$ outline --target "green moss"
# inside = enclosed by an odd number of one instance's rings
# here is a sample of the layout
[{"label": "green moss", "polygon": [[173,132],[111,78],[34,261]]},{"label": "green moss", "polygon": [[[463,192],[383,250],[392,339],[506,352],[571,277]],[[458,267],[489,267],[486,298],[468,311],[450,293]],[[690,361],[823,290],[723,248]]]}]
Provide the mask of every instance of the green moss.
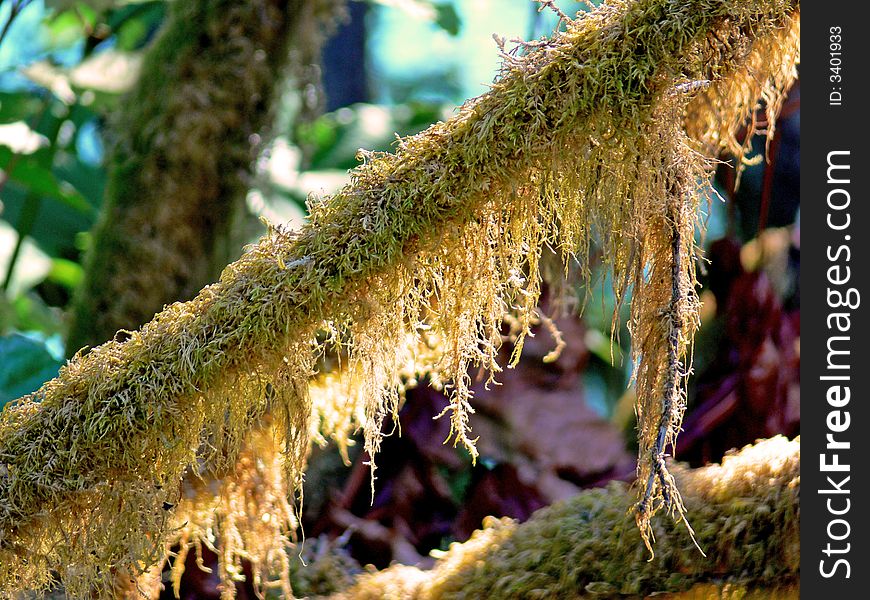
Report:
[{"label": "green moss", "polygon": [[[326,413],[345,417],[330,428],[339,441],[355,425],[363,428],[369,453],[378,451],[383,419],[395,413],[403,377],[424,370],[449,391],[453,440],[474,450],[466,416],[471,409],[470,368],[480,367],[495,375],[502,320],[510,314],[520,346],[533,316],[540,288],[539,258],[544,244],[556,248],[565,261],[585,257],[594,236],[611,262],[620,295],[633,285],[632,330],[637,371],[641,447],[640,480],[647,483],[658,458],[651,450],[664,422],[667,442],[673,443],[681,414],[681,366],[696,323],[692,236],[707,165],[698,150],[719,147],[721,125],[686,126],[690,114],[709,114],[677,85],[714,75],[706,101],[730,123],[747,108],[746,98],[777,97],[795,74],[797,9],[793,3],[777,1],[638,0],[609,4],[567,25],[567,30],[524,56],[508,58],[501,77],[488,93],[465,104],[454,118],[400,142],[395,155],[365,154],[349,185],[327,200],[312,202],[310,222],[297,233],[274,228],[191,301],[171,305],[124,341],[112,341],[70,361],[57,378],[0,415],[0,585],[1,591],[43,585],[55,568],[74,594],[123,570],[134,574],[160,560],[175,523],[163,504],[177,505],[184,470],[221,473],[235,465],[247,435],[269,414],[284,453],[287,485],[291,489],[301,478],[313,426]],[[346,397],[308,394],[317,358],[330,343],[343,344]],[[645,535],[663,526],[650,520],[656,509],[682,510],[672,480],[653,478],[641,525]],[[642,555],[635,532],[626,528],[626,552]],[[321,396],[326,403],[348,403],[337,412],[315,403]],[[584,509],[601,519],[602,502]],[[748,78],[742,69],[749,63],[760,68]],[[664,397],[672,401],[663,421]],[[658,544],[659,564],[668,564]]]},{"label": "green moss", "polygon": [[407,600],[442,600],[468,598],[586,598],[648,595],[659,592],[697,592],[699,598],[717,597],[710,590],[720,590],[722,598],[740,598],[753,589],[775,590],[797,585],[799,574],[799,522],[800,456],[799,439],[791,442],[779,437],[751,446],[713,466],[693,471],[677,466],[674,475],[683,490],[689,519],[702,525],[696,536],[709,557],[699,554],[685,529],[667,521],[655,524],[657,559],[649,561],[629,511],[635,495],[625,484],[611,483],[607,488],[586,491],[572,499],[538,511],[525,523],[488,518],[468,542],[453,544],[429,572],[407,567],[392,567],[378,573],[358,576],[355,585],[331,597],[335,599],[400,598]]}]

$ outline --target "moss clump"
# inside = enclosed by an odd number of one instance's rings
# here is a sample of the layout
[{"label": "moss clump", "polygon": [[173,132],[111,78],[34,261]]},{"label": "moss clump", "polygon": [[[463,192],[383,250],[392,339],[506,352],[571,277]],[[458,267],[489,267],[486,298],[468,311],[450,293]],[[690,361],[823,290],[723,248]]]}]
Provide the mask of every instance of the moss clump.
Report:
[{"label": "moss clump", "polygon": [[[794,74],[796,3],[773,0],[640,0],[603,5],[521,56],[508,55],[502,75],[487,94],[466,103],[452,119],[399,142],[396,154],[365,154],[349,185],[327,200],[312,202],[310,222],[297,233],[274,228],[190,302],[171,305],[124,341],[114,340],[72,360],[57,377],[0,415],[0,591],[45,584],[55,568],[74,593],[122,568],[135,573],[160,560],[172,526],[171,516],[184,470],[221,472],[235,464],[246,436],[270,414],[282,448],[289,489],[299,484],[317,410],[308,389],[318,357],[333,340],[344,344],[357,402],[343,413],[364,429],[367,451],[377,452],[384,418],[395,413],[402,371],[417,358],[450,391],[454,441],[474,448],[466,423],[471,401],[469,369],[475,365],[496,374],[501,321],[512,312],[520,349],[538,301],[542,247],[551,245],[566,261],[585,256],[594,237],[605,250],[620,294],[633,285],[632,322],[641,433],[642,531],[649,536],[652,514],[662,506],[679,513],[683,507],[661,457],[675,437],[681,413],[682,362],[696,323],[692,236],[708,166],[697,150],[716,146],[719,129],[680,127],[694,106],[691,82],[712,76],[716,90],[739,88],[740,97],[775,97]],[[760,70],[748,80],[741,70],[758,50]],[[749,54],[730,51],[738,44],[749,44]]]},{"label": "moss clump", "polygon": [[321,596],[339,592],[353,585],[355,577],[363,571],[360,566],[341,545],[345,542],[340,538],[334,541],[322,537],[306,540],[300,556],[295,558],[291,564],[291,577],[294,592],[301,597]]},{"label": "moss clump", "polygon": [[658,559],[649,562],[629,512],[635,494],[623,483],[584,492],[575,498],[541,510],[522,525],[508,519],[488,519],[468,542],[453,544],[430,572],[399,565],[377,573],[359,576],[355,585],[331,597],[335,599],[400,598],[404,600],[441,600],[467,598],[590,598],[623,595],[644,596],[657,592],[685,592],[672,597],[752,598],[751,589],[781,590],[784,597],[798,584],[800,559],[799,543],[800,442],[778,437],[744,448],[740,453],[725,457],[722,464],[698,469],[674,468],[674,476],[684,493],[688,518],[699,525],[696,538],[709,557],[699,554],[685,529],[668,521],[654,525]]}]

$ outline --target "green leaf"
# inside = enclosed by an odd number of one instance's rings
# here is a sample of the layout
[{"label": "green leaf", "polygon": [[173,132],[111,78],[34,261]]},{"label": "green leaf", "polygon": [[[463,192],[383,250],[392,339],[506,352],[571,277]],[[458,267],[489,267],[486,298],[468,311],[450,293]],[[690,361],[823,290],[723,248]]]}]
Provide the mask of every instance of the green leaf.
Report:
[{"label": "green leaf", "polygon": [[[0,332],[20,331],[39,332],[47,336],[51,336],[52,344],[56,346],[60,343],[61,336],[64,330],[63,313],[58,308],[48,306],[38,294],[31,290],[27,292],[19,294],[10,300],[7,296],[0,295]],[[63,352],[62,348],[53,354],[58,358],[62,358]]]},{"label": "green leaf", "polygon": [[90,206],[88,211],[78,211],[87,217],[89,224],[93,221],[98,209],[102,203],[106,177],[106,169],[84,163],[76,154],[69,152],[58,152],[53,167],[53,171],[57,178],[70,184],[84,197]]},{"label": "green leaf", "polygon": [[115,33],[116,48],[121,51],[132,51],[140,49],[147,43],[153,33],[164,20],[166,9],[166,3],[162,0],[150,0],[122,6],[110,12],[107,18],[107,25]]},{"label": "green leaf", "polygon": [[[87,214],[62,204],[47,200],[42,202],[29,236],[41,250],[51,257],[73,257],[78,255],[80,251],[76,244],[77,237],[94,225],[95,213]],[[1,218],[12,224],[18,223],[26,204],[27,190],[15,182],[10,182],[4,187],[3,194],[4,211]]]},{"label": "green leaf", "polygon": [[623,355],[621,347],[611,340],[611,338],[597,329],[591,328],[587,330],[584,340],[588,350],[597,357],[605,364],[610,364],[613,362],[620,365]]},{"label": "green leaf", "polygon": [[48,44],[52,47],[57,48],[66,48],[70,47],[80,40],[84,34],[84,25],[82,20],[77,14],[75,9],[69,8],[46,6],[51,12],[43,24],[43,33],[47,39]]},{"label": "green leaf", "polygon": [[0,337],[0,408],[8,402],[32,392],[39,388],[44,382],[56,376],[62,363],[49,350],[46,342],[18,333]]},{"label": "green leaf", "polygon": [[84,278],[84,268],[78,263],[73,261],[60,258],[54,258],[51,264],[51,268],[46,278],[49,281],[63,286],[71,291],[75,290]]},{"label": "green leaf", "polygon": [[453,4],[448,3],[433,4],[437,14],[435,22],[439,27],[451,35],[456,36],[460,33],[461,27],[461,20]]},{"label": "green leaf", "polygon": [[0,124],[6,124],[26,120],[36,114],[40,109],[42,102],[36,95],[28,92],[0,92]]},{"label": "green leaf", "polygon": [[[93,206],[75,188],[71,183],[58,179],[52,169],[43,166],[44,158],[39,151],[29,155],[18,155],[10,174],[9,178],[39,196],[53,199],[82,213],[88,215],[94,212]],[[13,157],[11,150],[6,147],[0,147],[0,168],[6,169]]]}]

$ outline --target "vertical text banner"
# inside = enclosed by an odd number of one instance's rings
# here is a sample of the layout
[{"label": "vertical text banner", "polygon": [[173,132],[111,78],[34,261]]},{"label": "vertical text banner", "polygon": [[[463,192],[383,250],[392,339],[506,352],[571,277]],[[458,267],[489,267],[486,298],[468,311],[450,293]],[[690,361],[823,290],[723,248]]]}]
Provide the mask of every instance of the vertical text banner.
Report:
[{"label": "vertical text banner", "polygon": [[867,327],[870,296],[867,280],[870,269],[870,213],[868,209],[870,96],[866,88],[870,50],[870,27],[862,16],[864,2],[830,1],[803,4],[800,75],[802,103],[801,137],[801,456],[801,596],[807,598],[865,598],[870,575],[868,512],[870,505],[870,403],[870,334]]}]

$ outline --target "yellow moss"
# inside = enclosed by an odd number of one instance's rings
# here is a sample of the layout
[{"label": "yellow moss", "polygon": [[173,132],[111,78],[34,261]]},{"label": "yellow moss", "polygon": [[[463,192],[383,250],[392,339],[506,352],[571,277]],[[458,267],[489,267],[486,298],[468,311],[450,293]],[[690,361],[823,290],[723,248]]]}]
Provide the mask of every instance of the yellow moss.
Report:
[{"label": "yellow moss", "polygon": [[[519,346],[533,318],[540,287],[542,246],[552,246],[566,261],[585,257],[593,238],[604,250],[620,295],[633,285],[632,326],[641,430],[641,523],[645,536],[661,527],[649,520],[659,506],[679,515],[683,506],[660,457],[675,438],[681,414],[685,355],[696,321],[692,235],[708,166],[697,149],[713,148],[719,125],[685,132],[679,125],[696,104],[682,84],[713,76],[711,89],[772,95],[792,77],[794,66],[766,61],[794,59],[792,24],[798,17],[794,2],[766,0],[614,1],[566,25],[567,29],[518,57],[508,53],[502,74],[489,93],[466,103],[452,119],[399,142],[396,154],[365,154],[349,185],[327,200],[312,202],[310,222],[297,233],[274,228],[191,301],[170,306],[125,341],[111,341],[70,362],[56,378],[0,415],[0,591],[45,585],[56,568],[73,595],[110,577],[113,569],[136,574],[160,559],[173,523],[163,503],[178,504],[180,482],[186,469],[223,473],[238,461],[244,439],[270,414],[284,451],[288,491],[300,481],[310,440],[315,406],[307,388],[325,346],[341,342],[358,396],[352,410],[339,409],[330,431],[340,438],[356,425],[364,429],[366,448],[374,454],[380,443],[383,419],[395,413],[403,369],[419,348],[437,348],[426,368],[449,393],[453,441],[474,448],[466,420],[471,409],[470,368],[496,373],[501,321],[511,312]],[[741,69],[757,47],[759,71],[748,84]],[[726,50],[742,43],[754,48],[749,54]]]},{"label": "yellow moss", "polygon": [[232,469],[223,476],[201,480],[190,478],[185,480],[181,499],[173,517],[176,524],[170,542],[181,546],[177,556],[171,559],[174,592],[178,593],[185,558],[190,551],[201,553],[200,546],[204,544],[219,555],[219,575],[225,585],[222,596],[234,597],[232,582],[243,579],[242,560],[249,560],[254,578],[253,584],[258,590],[277,589],[285,597],[291,597],[290,562],[297,559],[292,553],[292,537],[297,526],[294,510],[290,503],[293,495],[285,475],[283,459],[276,446],[272,431],[266,428],[253,433]]}]

